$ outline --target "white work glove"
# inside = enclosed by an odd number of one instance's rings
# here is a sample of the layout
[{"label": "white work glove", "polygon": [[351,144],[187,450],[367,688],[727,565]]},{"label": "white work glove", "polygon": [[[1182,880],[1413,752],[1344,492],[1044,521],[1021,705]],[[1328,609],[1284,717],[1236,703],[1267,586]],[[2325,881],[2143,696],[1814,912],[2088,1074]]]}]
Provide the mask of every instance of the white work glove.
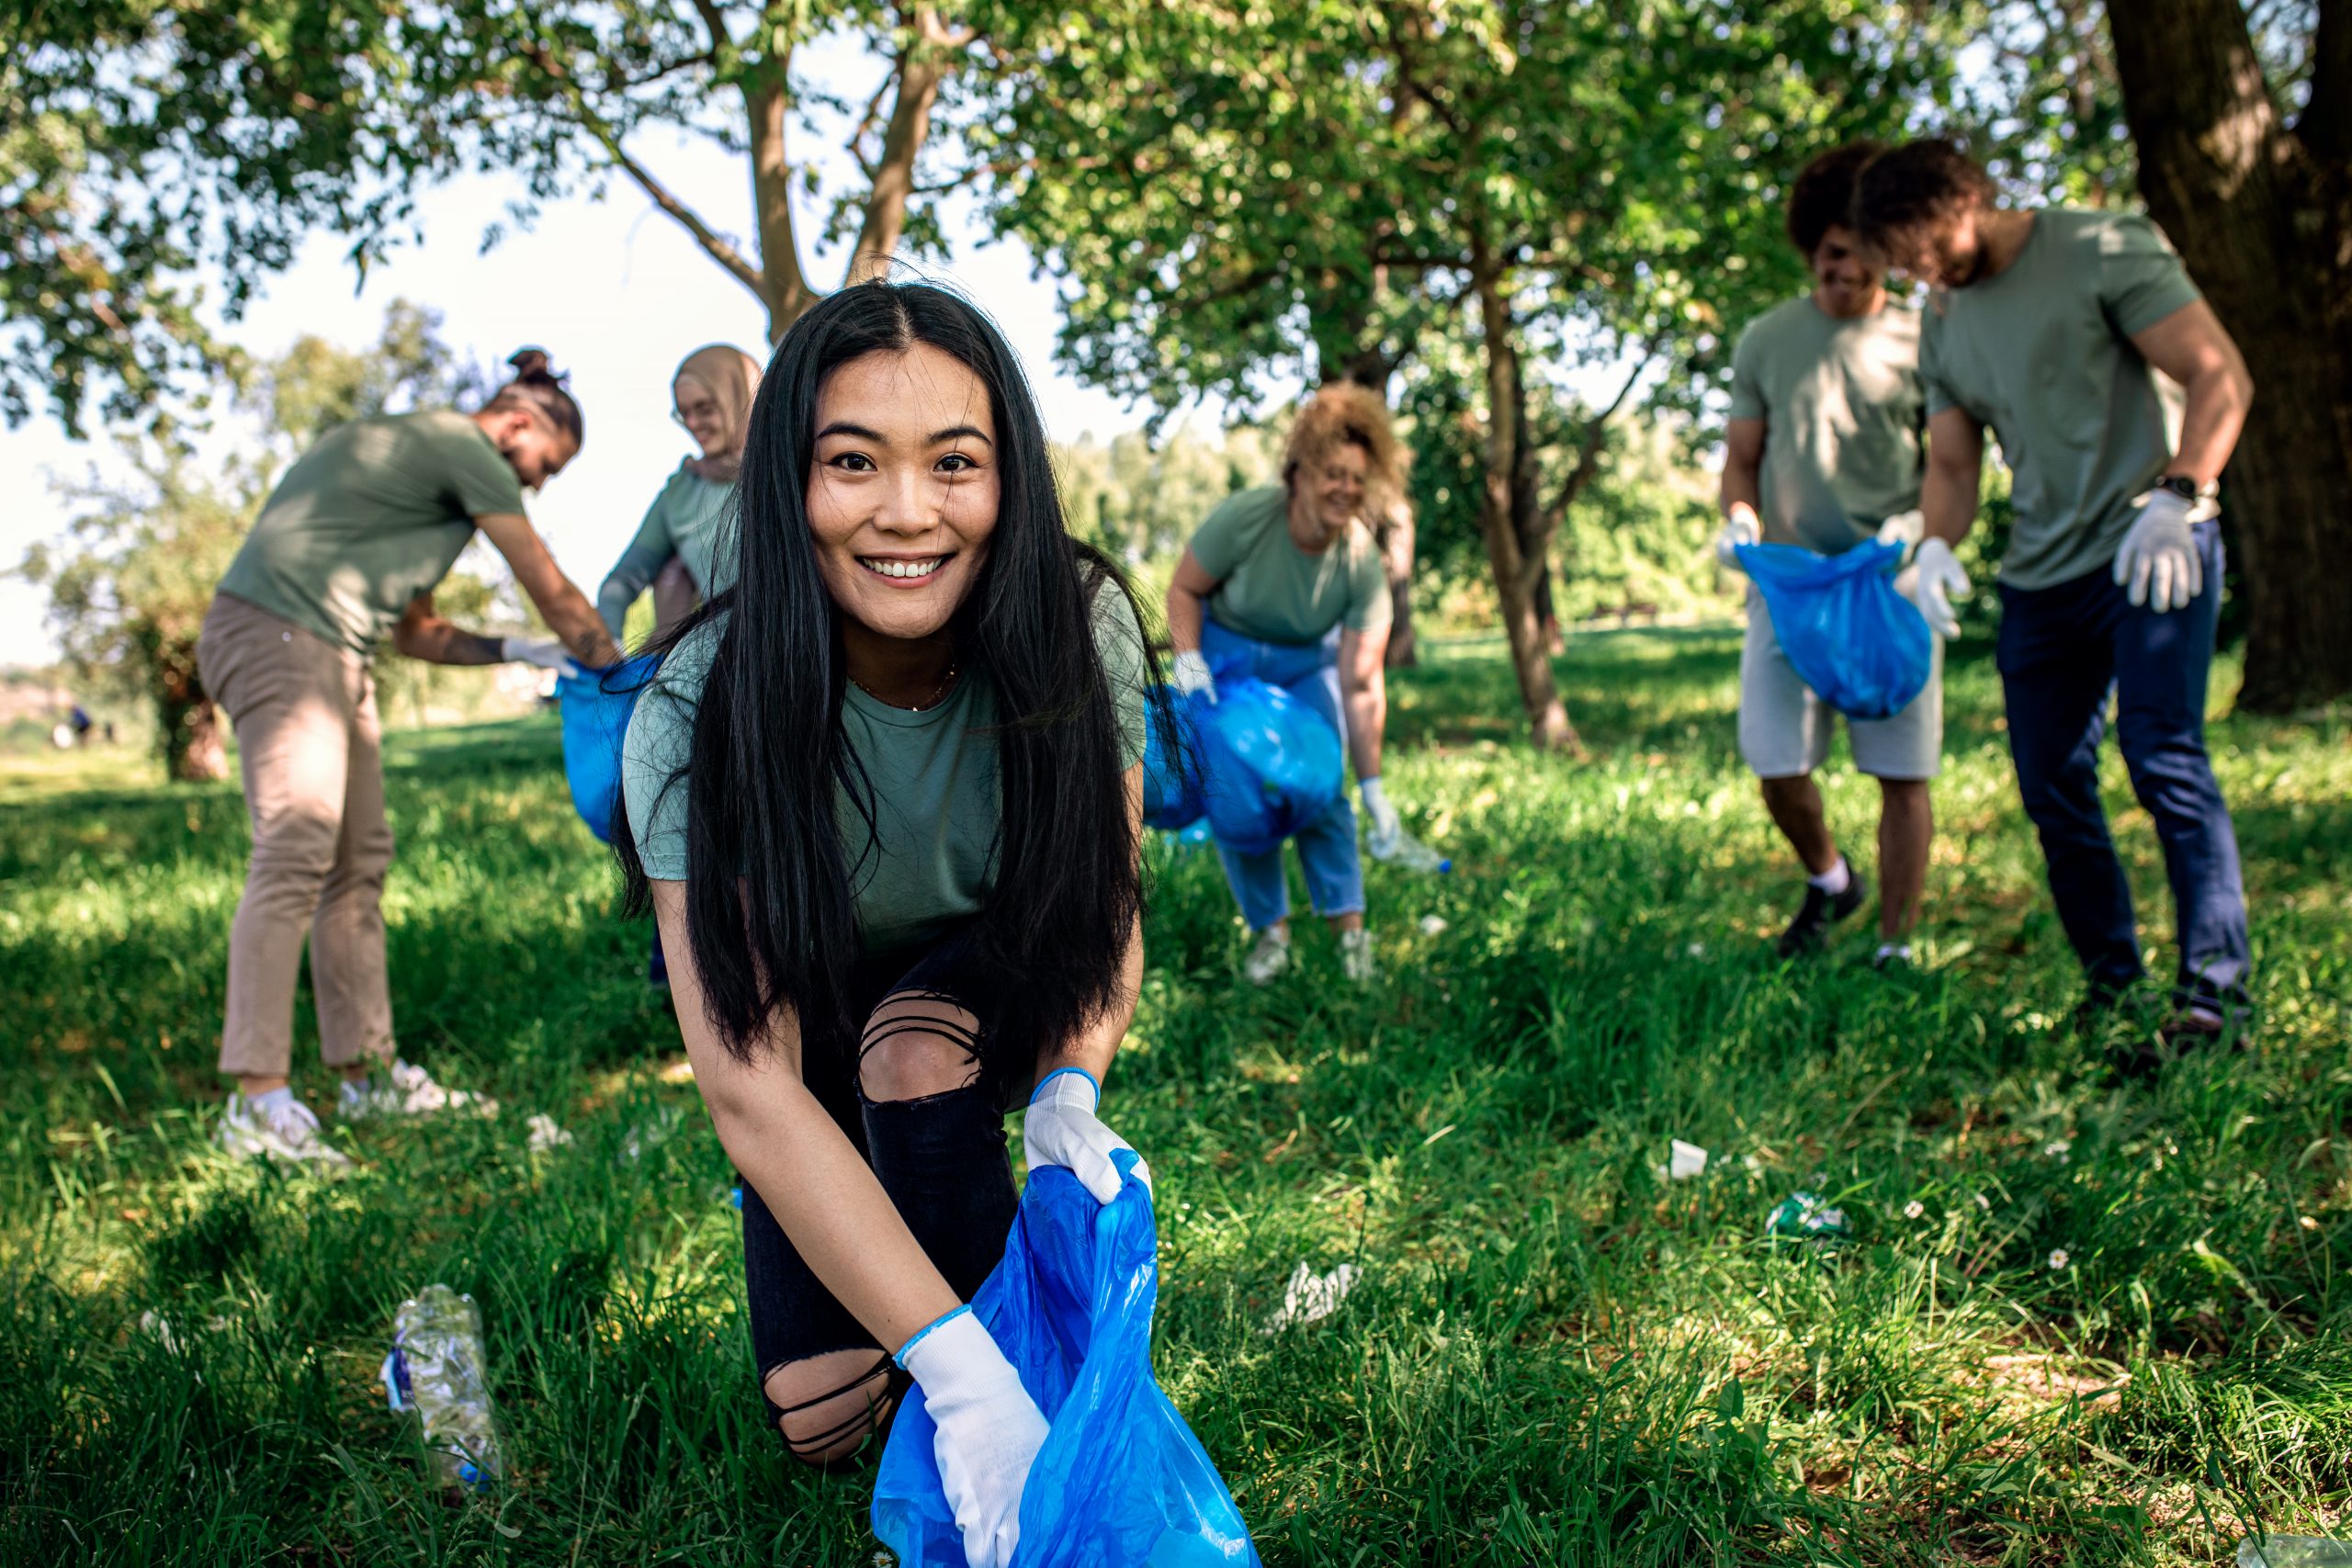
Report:
[{"label": "white work glove", "polygon": [[1756,513],[1751,508],[1743,503],[1736,506],[1726,518],[1714,544],[1715,558],[1720,565],[1730,571],[1745,573],[1736,551],[1738,546],[1760,543],[1760,532]]},{"label": "white work glove", "polygon": [[[1023,1134],[1026,1159],[1032,1170],[1043,1165],[1067,1168],[1099,1202],[1106,1204],[1116,1199],[1124,1180],[1112,1156],[1116,1152],[1135,1153],[1132,1147],[1097,1117],[1101,1091],[1095,1079],[1081,1068],[1058,1068],[1038,1085],[1024,1113]],[[1152,1181],[1148,1165],[1138,1157],[1131,1168],[1148,1190]]]},{"label": "white work glove", "polygon": [[1360,796],[1367,819],[1367,848],[1375,860],[1385,860],[1395,853],[1401,840],[1402,828],[1398,813],[1386,798],[1381,780],[1377,776],[1360,781]]},{"label": "white work glove", "polygon": [[1880,543],[1895,543],[1909,547],[1921,541],[1924,535],[1924,513],[1915,509],[1886,517],[1877,531],[1876,541]]},{"label": "white work glove", "polygon": [[1032,1465],[1048,1433],[1048,1423],[990,1335],[967,1306],[961,1306],[916,1334],[895,1357],[922,1393],[925,1409],[935,1425],[934,1455],[944,1493],[971,1568],[1004,1568],[1012,1560],[1020,1534],[1020,1499]]},{"label": "white work glove", "polygon": [[2188,520],[2192,502],[2171,491],[2159,489],[2150,495],[2126,536],[2113,564],[2113,581],[2128,587],[2128,601],[2135,606],[2146,604],[2160,614],[2185,607],[2203,591],[2202,570]]},{"label": "white work glove", "polygon": [[566,676],[578,676],[582,668],[560,641],[551,638],[540,639],[510,637],[501,639],[500,655],[503,660],[525,662]]},{"label": "white work glove", "polygon": [[1179,693],[1186,696],[1204,694],[1212,705],[1216,701],[1214,678],[1204,655],[1198,650],[1179,650],[1174,655],[1171,672],[1174,683]]},{"label": "white work glove", "polygon": [[1933,632],[1948,640],[1957,637],[1961,626],[1950,601],[1967,598],[1973,591],[1966,572],[1955,558],[1947,541],[1931,536],[1921,543],[1914,557],[1915,601]]}]

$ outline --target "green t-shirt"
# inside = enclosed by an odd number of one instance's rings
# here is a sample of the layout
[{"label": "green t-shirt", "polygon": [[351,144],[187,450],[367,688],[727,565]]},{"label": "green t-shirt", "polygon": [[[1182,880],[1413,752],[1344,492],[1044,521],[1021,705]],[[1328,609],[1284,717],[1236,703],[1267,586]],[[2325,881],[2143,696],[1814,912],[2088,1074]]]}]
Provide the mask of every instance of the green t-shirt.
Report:
[{"label": "green t-shirt", "polygon": [[1767,425],[1759,479],[1759,513],[1763,539],[1835,555],[1869,540],[1888,517],[1918,507],[1924,464],[1925,397],[1918,374],[1919,316],[1916,311],[1891,304],[1868,316],[1843,321],[1825,313],[1809,295],[1780,304],[1747,326],[1735,350],[1731,418],[1762,420]]},{"label": "green t-shirt", "polygon": [[[859,930],[867,952],[884,951],[930,940],[956,921],[981,912],[994,883],[993,853],[1002,813],[993,727],[999,721],[993,683],[978,671],[967,675],[937,707],[915,713],[884,705],[853,683],[845,687],[841,720],[847,741],[874,788],[876,845],[868,845],[864,819],[837,786],[833,811],[852,874]],[[723,631],[724,616],[705,624],[677,645],[637,705],[623,745],[622,775],[628,816],[647,876],[680,882],[687,878],[687,793],[684,783],[664,788],[690,754],[695,712]],[[1124,593],[1106,582],[1094,598],[1093,633],[1122,719],[1122,766],[1133,766],[1143,755],[1147,724],[1144,639]]]},{"label": "green t-shirt", "polygon": [[466,415],[444,411],[357,419],[325,434],[280,479],[219,586],[220,591],[367,657],[405,614],[412,600],[439,585],[474,533],[476,516],[526,512],[519,479],[489,437]]},{"label": "green t-shirt", "polygon": [[1311,555],[1299,548],[1288,531],[1288,491],[1278,485],[1238,491],[1217,505],[1190,540],[1191,552],[1219,586],[1208,601],[1208,614],[1223,627],[1261,641],[1288,644],[1315,643],[1341,622],[1360,633],[1381,631],[1392,622],[1392,606],[1380,551],[1365,528],[1353,525],[1322,554]]},{"label": "green t-shirt", "polygon": [[2037,212],[2026,245],[2007,268],[1987,280],[1933,297],[1926,318],[1920,361],[1931,414],[1955,405],[1994,430],[2013,479],[2014,531],[2002,564],[2002,581],[2022,590],[2050,587],[2109,566],[2146,493],[2173,457],[2173,423],[2153,369],[2128,339],[2201,298],[2175,254],[2147,219],[2126,214],[2052,209]]},{"label": "green t-shirt", "polygon": [[734,554],[720,552],[721,535],[730,515],[734,485],[701,479],[682,464],[652,502],[635,537],[606,577],[597,594],[597,606],[612,637],[619,638],[628,608],[673,558],[681,558],[703,597],[711,598],[733,584],[735,570]]}]

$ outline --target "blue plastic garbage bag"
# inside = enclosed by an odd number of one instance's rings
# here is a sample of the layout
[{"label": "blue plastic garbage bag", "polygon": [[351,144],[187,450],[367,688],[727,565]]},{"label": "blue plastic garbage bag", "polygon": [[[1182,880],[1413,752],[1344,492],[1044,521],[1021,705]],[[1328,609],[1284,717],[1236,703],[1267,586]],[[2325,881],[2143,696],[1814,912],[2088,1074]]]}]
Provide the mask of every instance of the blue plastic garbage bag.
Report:
[{"label": "blue plastic garbage bag", "polygon": [[1932,668],[1933,635],[1920,611],[1893,585],[1905,547],[1891,542],[1864,544],[1835,556],[1825,556],[1792,545],[1758,544],[1736,547],[1742,567],[1763,596],[1776,637],[1798,676],[1825,701],[1854,719],[1885,719],[1907,706],[1925,688]]},{"label": "blue plastic garbage bag", "polygon": [[[1050,1424],[1023,1490],[1013,1568],[1254,1568],[1260,1562],[1233,1499],[1196,1438],[1151,1376],[1148,1342],[1157,1293],[1156,1238],[1149,1190],[1130,1174],[1114,1201],[1101,1205],[1066,1168],[1049,1166],[1031,1171],[1001,1262],[973,1297],[972,1310],[998,1343]],[[900,1404],[877,1473],[871,1519],[876,1537],[898,1555],[899,1568],[967,1568],[933,1460],[934,1427],[915,1391]],[[1136,1156],[1121,1152],[1114,1158],[1129,1173]]]},{"label": "blue plastic garbage bag", "polygon": [[[1163,685],[1154,688],[1149,698],[1144,765],[1144,821],[1152,828],[1179,832],[1200,821],[1205,810],[1201,785],[1196,736],[1191,719],[1191,707],[1172,689]],[[1174,749],[1170,750],[1170,730],[1174,730]]]},{"label": "blue plastic garbage bag", "polygon": [[557,689],[561,718],[566,775],[574,807],[598,840],[609,843],[620,789],[620,756],[622,741],[639,694],[658,664],[658,655],[646,654],[607,669],[558,676]]},{"label": "blue plastic garbage bag", "polygon": [[1194,732],[1206,815],[1218,843],[1244,854],[1271,851],[1321,815],[1338,796],[1343,781],[1340,737],[1320,713],[1278,687],[1247,677],[1218,681],[1215,705],[1196,696],[1186,703]]}]

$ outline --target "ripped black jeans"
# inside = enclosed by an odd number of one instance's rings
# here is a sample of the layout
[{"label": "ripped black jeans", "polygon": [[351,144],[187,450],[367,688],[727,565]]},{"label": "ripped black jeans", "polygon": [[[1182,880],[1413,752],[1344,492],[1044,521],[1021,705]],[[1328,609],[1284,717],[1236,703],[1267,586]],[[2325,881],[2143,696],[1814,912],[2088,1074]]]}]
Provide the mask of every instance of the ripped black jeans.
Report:
[{"label": "ripped black jeans", "polygon": [[[911,1100],[877,1103],[865,1097],[856,1063],[837,1051],[804,1057],[804,1082],[868,1162],[910,1230],[958,1297],[967,1301],[1001,1260],[1019,1199],[1010,1166],[1001,1092],[981,1083]],[[876,1358],[871,1371],[827,1398],[861,1386],[878,1402],[904,1393],[906,1382],[872,1335],[808,1267],[756,1190],[743,1183],[742,1213],[746,1289],[755,1365],[771,1428],[790,1413],[767,1397],[767,1379],[779,1366],[831,1352],[871,1348]],[[978,961],[967,928],[926,947],[872,955],[861,961],[854,979],[853,1013],[869,1020],[858,1057],[905,1030],[950,1040],[981,1062],[1002,1009],[990,966]],[[858,1416],[843,1421],[842,1433],[819,1432],[786,1440],[804,1459],[866,1419]]]}]

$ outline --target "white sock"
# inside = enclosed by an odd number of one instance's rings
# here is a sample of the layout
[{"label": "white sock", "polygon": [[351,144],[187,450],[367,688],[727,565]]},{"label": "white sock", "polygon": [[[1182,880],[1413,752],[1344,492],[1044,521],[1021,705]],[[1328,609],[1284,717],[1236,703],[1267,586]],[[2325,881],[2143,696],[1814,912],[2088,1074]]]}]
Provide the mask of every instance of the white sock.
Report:
[{"label": "white sock", "polygon": [[1840,895],[1848,889],[1851,881],[1850,868],[1846,859],[1841,854],[1837,864],[1828,872],[1808,877],[1809,884],[1834,897]]},{"label": "white sock", "polygon": [[260,1094],[246,1097],[245,1103],[254,1112],[266,1116],[280,1107],[290,1104],[293,1099],[289,1086],[282,1086]]}]

